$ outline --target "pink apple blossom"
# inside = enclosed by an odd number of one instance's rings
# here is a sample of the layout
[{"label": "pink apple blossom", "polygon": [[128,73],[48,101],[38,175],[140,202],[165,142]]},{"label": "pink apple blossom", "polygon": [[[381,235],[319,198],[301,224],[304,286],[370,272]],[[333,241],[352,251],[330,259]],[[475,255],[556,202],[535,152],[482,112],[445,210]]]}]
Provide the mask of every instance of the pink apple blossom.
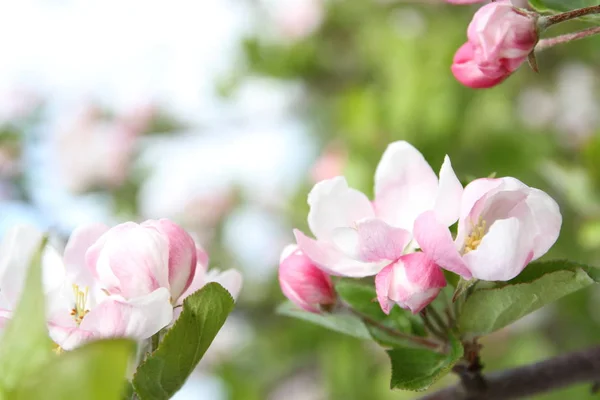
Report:
[{"label": "pink apple blossom", "polygon": [[442,288],[446,286],[446,280],[440,268],[423,253],[419,252],[405,255],[383,269],[376,277],[375,281],[378,300],[383,311],[388,314],[395,303],[402,308],[408,309],[415,314],[419,312],[437,297]]},{"label": "pink apple blossom", "polygon": [[453,74],[464,85],[475,88],[488,88],[500,83],[516,70],[527,58],[534,48],[538,40],[536,17],[526,13],[526,11],[516,9],[509,0],[501,0],[483,6],[476,13],[467,30],[468,42],[459,48],[455,56],[452,67]]},{"label": "pink apple blossom", "polygon": [[282,251],[279,269],[279,281],[282,291],[287,298],[299,307],[307,311],[317,313],[321,312],[320,306],[327,306],[335,304],[336,300],[336,295],[331,280],[328,275],[315,266],[311,260],[298,249],[296,245],[289,245]]},{"label": "pink apple blossom", "polygon": [[[111,296],[99,287],[85,267],[84,258],[85,251],[104,229],[95,225],[76,230],[71,237],[62,258],[49,244],[44,250],[42,266],[49,334],[53,341],[64,350],[70,350],[89,340],[105,337],[128,337],[139,340],[146,339],[167,325],[172,319],[172,308],[169,302],[169,291],[161,288],[147,295],[129,299],[118,296]],[[16,226],[2,242],[2,258],[0,262],[0,268],[3,272],[0,278],[0,293],[4,294],[2,307],[9,307],[0,310],[0,318],[5,321],[9,318],[20,296],[27,268],[33,254],[40,245],[42,235],[35,228],[27,226]]]},{"label": "pink apple blossom", "polygon": [[389,145],[382,157],[375,174],[375,199],[372,203],[363,193],[349,187],[344,177],[337,177],[317,183],[307,197],[310,208],[308,219],[309,226],[316,239],[312,239],[295,229],[295,234],[299,248],[320,268],[328,274],[355,277],[362,277],[376,274],[385,266],[399,259],[411,246],[413,222],[424,211],[431,210],[447,227],[457,220],[462,187],[453,171],[447,155],[441,168],[439,179],[419,151],[407,142],[399,141]]},{"label": "pink apple blossom", "polygon": [[473,4],[486,2],[489,0],[446,0],[446,2],[453,4],[461,5],[466,4]]},{"label": "pink apple blossom", "polygon": [[558,238],[562,221],[558,204],[545,192],[527,186],[515,178],[506,177],[495,179],[477,179],[465,187],[461,203],[457,237],[454,241],[449,230],[432,212],[423,213],[415,222],[414,234],[422,250],[441,267],[456,273],[467,279],[474,278],[492,281],[504,281],[512,279],[522,271],[528,263],[544,255]]}]

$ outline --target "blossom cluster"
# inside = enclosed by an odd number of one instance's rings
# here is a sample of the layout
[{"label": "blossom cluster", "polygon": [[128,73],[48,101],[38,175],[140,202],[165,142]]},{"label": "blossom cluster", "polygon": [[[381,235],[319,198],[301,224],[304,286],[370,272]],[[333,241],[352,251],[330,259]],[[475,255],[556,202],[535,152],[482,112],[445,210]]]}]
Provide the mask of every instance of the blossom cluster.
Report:
[{"label": "blossom cluster", "polygon": [[[110,228],[104,225],[96,224],[80,227],[73,232],[61,256],[54,246],[48,244],[43,250],[42,265],[48,332],[58,349],[71,350],[92,339],[112,337],[126,337],[139,340],[147,339],[173,323],[180,313],[183,300],[209,282],[216,281],[226,288],[235,299],[243,283],[240,273],[233,269],[222,272],[214,269],[208,270],[208,255],[182,227],[166,219],[146,221],[140,224],[128,222]],[[7,234],[0,246],[0,330],[10,317],[21,295],[28,264],[42,242],[42,234],[30,225],[17,225]]]},{"label": "blossom cluster", "polygon": [[[468,41],[459,48],[455,55],[451,69],[457,80],[468,87],[477,88],[487,88],[492,87],[504,81],[525,62],[533,51],[539,39],[537,24],[538,15],[514,6],[510,0],[500,0],[485,5],[476,12],[467,30]],[[483,0],[446,0],[451,3],[459,4],[479,3]]]},{"label": "blossom cluster", "polygon": [[[375,172],[375,199],[371,202],[365,194],[348,186],[345,178],[340,176],[317,183],[308,196],[309,211],[308,223],[314,239],[298,230],[294,231],[297,244],[287,247],[282,253],[278,277],[283,293],[294,303],[306,311],[317,312],[328,309],[336,303],[336,295],[331,276],[361,278],[373,275],[379,304],[387,314],[395,304],[416,314],[434,300],[446,283],[443,269],[452,272],[467,280],[507,281],[517,276],[529,263],[545,254],[558,238],[562,217],[557,203],[545,192],[528,186],[513,177],[475,179],[463,188],[453,170],[449,157],[445,157],[438,177],[420,152],[406,141],[391,143],[384,153]],[[457,223],[457,234],[453,237],[450,227]]]}]

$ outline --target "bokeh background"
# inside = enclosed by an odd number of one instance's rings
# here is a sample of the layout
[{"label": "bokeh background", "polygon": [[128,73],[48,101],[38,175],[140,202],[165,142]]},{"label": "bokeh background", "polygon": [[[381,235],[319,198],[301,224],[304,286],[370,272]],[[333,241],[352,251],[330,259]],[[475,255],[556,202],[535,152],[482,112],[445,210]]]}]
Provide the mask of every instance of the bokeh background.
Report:
[{"label": "bokeh background", "polygon": [[[14,223],[28,221],[65,238],[76,225],[94,221],[110,223],[168,216],[187,227],[210,252],[212,267],[241,269],[246,282],[236,308],[204,360],[176,399],[287,400],[412,399],[417,394],[389,390],[390,368],[382,348],[275,314],[274,309],[283,299],[276,280],[279,251],[292,240],[292,227],[306,228],[306,196],[314,182],[344,173],[352,186],[372,194],[373,172],[387,143],[404,138],[419,148],[437,171],[447,153],[463,183],[490,174],[514,176],[549,193],[559,201],[565,219],[560,239],[547,258],[567,258],[588,263],[600,263],[600,58],[600,40],[593,38],[552,49],[539,56],[539,75],[524,67],[498,88],[476,91],[459,86],[449,71],[453,53],[465,39],[466,27],[476,7],[447,6],[438,0],[0,0],[0,234]],[[600,341],[600,292],[597,288],[576,293],[483,340],[486,371],[529,363]],[[545,395],[539,399],[591,398],[589,384]],[[448,376],[436,388],[453,382]]]}]

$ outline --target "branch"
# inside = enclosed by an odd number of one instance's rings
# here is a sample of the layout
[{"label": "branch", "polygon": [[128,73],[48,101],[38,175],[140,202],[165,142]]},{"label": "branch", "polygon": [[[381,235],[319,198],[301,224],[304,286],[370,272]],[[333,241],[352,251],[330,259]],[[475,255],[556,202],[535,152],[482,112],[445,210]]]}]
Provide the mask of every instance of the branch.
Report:
[{"label": "branch", "polygon": [[600,34],[600,27],[594,27],[575,32],[561,35],[549,38],[541,39],[536,46],[535,50],[540,51],[553,46],[564,43],[570,42],[576,40],[582,39],[593,35]]},{"label": "branch", "polygon": [[421,400],[465,400],[469,399],[494,400],[518,398],[546,392],[582,382],[592,382],[600,380],[600,346],[559,356],[551,359],[529,365],[508,370],[492,373],[485,375],[486,388],[485,392],[475,397],[467,392],[462,385],[456,385],[422,397]]}]

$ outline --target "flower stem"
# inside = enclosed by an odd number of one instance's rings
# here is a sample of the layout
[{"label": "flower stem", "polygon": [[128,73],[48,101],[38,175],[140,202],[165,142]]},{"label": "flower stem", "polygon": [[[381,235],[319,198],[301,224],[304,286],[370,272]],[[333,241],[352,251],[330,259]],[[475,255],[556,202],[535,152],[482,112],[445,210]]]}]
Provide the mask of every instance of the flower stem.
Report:
[{"label": "flower stem", "polygon": [[577,9],[570,11],[562,13],[549,16],[544,16],[540,17],[538,21],[538,25],[541,29],[545,29],[553,25],[570,20],[578,18],[584,16],[594,14],[600,14],[600,5],[598,6],[593,6]]},{"label": "flower stem", "polygon": [[424,310],[420,312],[420,315],[423,320],[425,326],[433,335],[442,340],[446,340],[446,335],[441,331],[430,321],[426,311]]},{"label": "flower stem", "polygon": [[448,330],[448,326],[447,325],[443,319],[434,307],[430,305],[427,309],[428,314],[432,314],[431,315],[435,321],[438,327],[443,333],[447,335]]},{"label": "flower stem", "polygon": [[398,331],[385,325],[365,314],[361,312],[356,310],[349,306],[344,307],[351,313],[355,315],[360,318],[363,322],[376,328],[392,336],[412,342],[419,345],[433,349],[438,349],[441,345],[438,343],[424,338],[411,335]]},{"label": "flower stem", "polygon": [[594,27],[579,31],[558,36],[550,38],[543,39],[539,41],[536,47],[536,51],[543,50],[556,45],[584,38],[598,34],[600,34],[600,27]]}]

